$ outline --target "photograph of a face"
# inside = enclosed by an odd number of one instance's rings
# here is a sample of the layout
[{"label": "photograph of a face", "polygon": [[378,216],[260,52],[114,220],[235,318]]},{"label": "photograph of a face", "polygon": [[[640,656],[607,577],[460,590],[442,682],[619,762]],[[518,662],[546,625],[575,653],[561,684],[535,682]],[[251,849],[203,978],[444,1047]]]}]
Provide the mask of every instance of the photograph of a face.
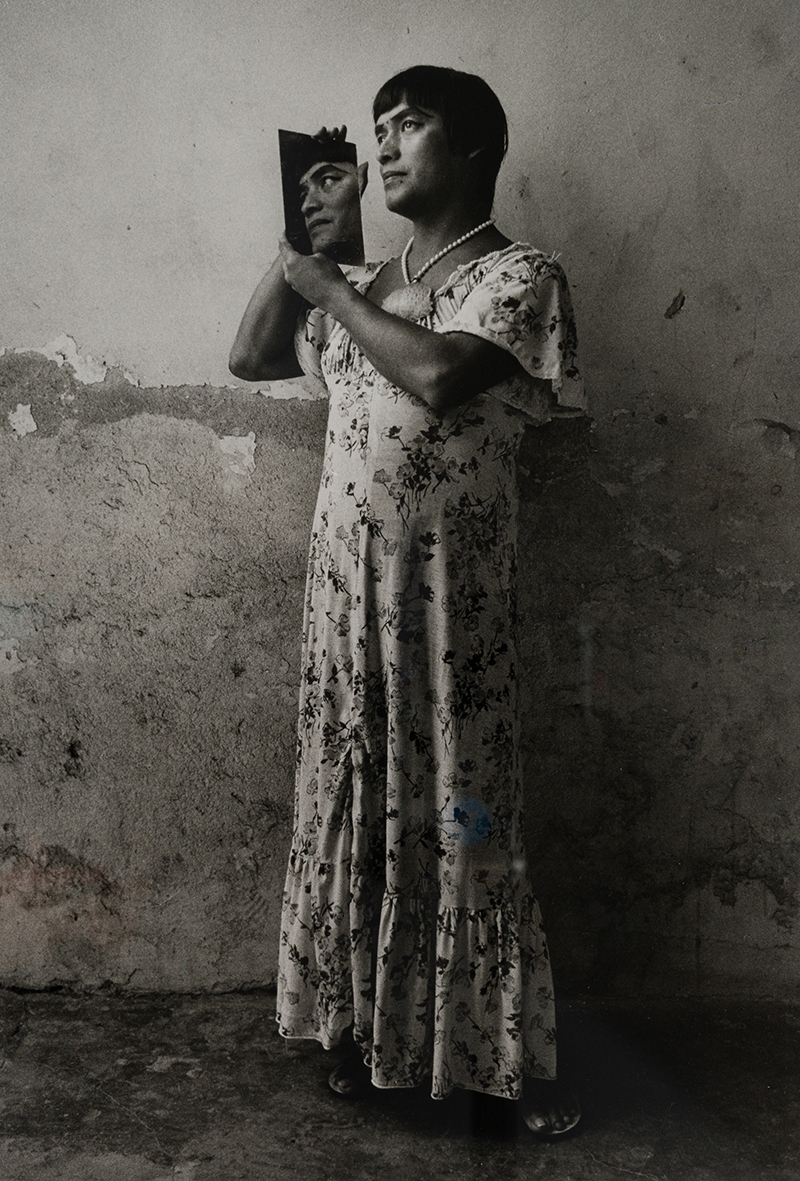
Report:
[{"label": "photograph of a face", "polygon": [[340,263],[359,265],[365,262],[360,200],[360,179],[355,144],[339,139],[278,130],[286,235],[293,248],[302,254],[321,253]]}]

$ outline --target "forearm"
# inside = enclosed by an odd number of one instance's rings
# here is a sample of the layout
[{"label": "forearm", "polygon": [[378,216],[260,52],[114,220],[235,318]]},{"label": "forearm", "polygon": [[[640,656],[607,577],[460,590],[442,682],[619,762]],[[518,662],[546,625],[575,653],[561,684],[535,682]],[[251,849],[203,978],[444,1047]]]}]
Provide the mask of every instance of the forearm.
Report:
[{"label": "forearm", "polygon": [[229,368],[235,376],[248,381],[268,380],[299,375],[301,371],[294,352],[294,333],[296,322],[304,301],[285,281],[281,261],[278,257],[258,285],[246,308],[230,353]]},{"label": "forearm", "polygon": [[282,235],[279,245],[286,282],[313,305],[327,312],[340,323],[378,371],[393,384],[426,402],[436,414],[444,414],[505,379],[520,368],[511,352],[468,332],[439,333],[384,311],[354,289],[334,263],[319,254],[299,255]]},{"label": "forearm", "polygon": [[477,339],[469,340],[460,335],[442,334],[383,311],[350,287],[337,290],[335,304],[328,309],[344,327],[377,370],[393,384],[425,401],[437,414],[445,414],[510,374],[517,367],[514,359],[497,348]]}]

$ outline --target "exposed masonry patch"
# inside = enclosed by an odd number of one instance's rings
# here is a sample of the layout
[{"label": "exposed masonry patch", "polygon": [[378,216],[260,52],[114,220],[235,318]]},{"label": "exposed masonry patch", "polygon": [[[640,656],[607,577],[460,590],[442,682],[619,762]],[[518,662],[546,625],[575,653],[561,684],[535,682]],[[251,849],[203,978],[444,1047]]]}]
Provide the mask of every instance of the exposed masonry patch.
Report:
[{"label": "exposed masonry patch", "polygon": [[[325,432],[323,403],[263,398],[258,390],[203,387],[136,388],[111,369],[100,384],[83,385],[69,363],[9,350],[0,360],[0,480],[16,494],[7,498],[0,552],[0,980],[30,989],[60,982],[96,987],[104,981],[147,988],[187,989],[269,984],[273,977],[280,891],[291,822],[290,801],[306,550]],[[38,432],[20,441],[7,416],[28,404]]]}]

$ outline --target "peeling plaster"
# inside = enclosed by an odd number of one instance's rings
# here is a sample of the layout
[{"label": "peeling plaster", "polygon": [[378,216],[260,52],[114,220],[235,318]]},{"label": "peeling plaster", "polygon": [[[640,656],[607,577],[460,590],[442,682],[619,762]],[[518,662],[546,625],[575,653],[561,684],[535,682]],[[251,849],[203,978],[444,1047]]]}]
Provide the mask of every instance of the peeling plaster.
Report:
[{"label": "peeling plaster", "polygon": [[34,610],[26,604],[0,602],[0,677],[18,672],[26,666],[27,660],[21,658],[18,650],[20,641],[30,637],[35,631]]},{"label": "peeling plaster", "polygon": [[255,450],[256,438],[255,433],[251,431],[247,436],[225,436],[219,439],[219,446],[228,463],[229,468],[234,474],[248,476],[252,474],[255,469]]},{"label": "peeling plaster", "polygon": [[[85,385],[99,384],[105,380],[110,368],[106,362],[80,352],[75,339],[66,333],[62,333],[51,342],[43,346],[0,348],[0,358],[8,353],[25,354],[33,353],[54,361],[60,368],[67,364],[77,379]],[[121,373],[125,380],[135,387],[141,387],[141,380],[127,369],[122,368]],[[74,402],[74,395],[64,395],[61,400],[65,405]]]},{"label": "peeling plaster", "polygon": [[[0,357],[10,354],[35,354],[53,361],[61,368],[66,364],[72,371],[77,380],[86,385],[103,384],[112,368],[104,361],[87,354],[81,353],[74,338],[63,332],[51,342],[43,346],[17,347],[0,347]],[[249,393],[257,393],[268,400],[323,401],[327,399],[327,392],[322,384],[306,376],[251,386],[243,386],[239,383],[229,383],[219,388],[237,391],[245,390]],[[122,367],[118,370],[126,381],[136,388],[142,388],[142,380],[126,368]],[[72,405],[75,400],[74,394],[62,394],[60,399],[63,405]],[[29,433],[21,430],[20,434]]]},{"label": "peeling plaster", "polygon": [[[66,363],[71,367],[77,379],[86,384],[94,384],[104,381],[108,368],[104,361],[99,361],[89,355],[80,355],[75,339],[63,332],[51,343],[42,347],[16,348],[12,350],[2,349],[2,355],[9,350],[19,354],[33,352],[54,361],[61,367]],[[126,373],[126,378],[133,384],[139,383]]]},{"label": "peeling plaster", "polygon": [[8,415],[9,422],[12,428],[19,437],[22,437],[37,430],[37,425],[31,413],[31,404],[26,404],[18,403],[15,411],[10,411]]},{"label": "peeling plaster", "polygon": [[297,398],[306,401],[327,401],[327,393],[321,385],[308,378],[304,377],[292,379],[262,387],[258,391],[264,398],[281,400]]},{"label": "peeling plaster", "polygon": [[664,314],[665,318],[672,319],[680,313],[686,302],[686,298],[682,290],[679,290],[678,294],[672,301]]}]

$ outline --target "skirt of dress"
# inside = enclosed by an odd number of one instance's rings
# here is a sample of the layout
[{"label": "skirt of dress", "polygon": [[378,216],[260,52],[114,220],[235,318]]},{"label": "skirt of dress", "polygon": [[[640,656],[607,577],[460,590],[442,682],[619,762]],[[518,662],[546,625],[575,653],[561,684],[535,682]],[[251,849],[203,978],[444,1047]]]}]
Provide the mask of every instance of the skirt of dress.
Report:
[{"label": "skirt of dress", "polygon": [[539,911],[529,884],[522,837],[514,630],[514,510],[504,483],[487,486],[484,464],[481,480],[460,481],[458,496],[442,497],[434,516],[420,504],[390,536],[384,484],[373,492],[368,513],[342,520],[349,499],[323,488],[311,549],[306,607],[294,833],[285,895],[279,968],[279,1026],[286,1037],[312,1037],[331,1048],[351,1025],[378,1087],[430,1086],[434,1097],[445,1097],[454,1086],[518,1099],[524,1074],[548,1078],[555,1075],[554,1010],[550,967]]}]

